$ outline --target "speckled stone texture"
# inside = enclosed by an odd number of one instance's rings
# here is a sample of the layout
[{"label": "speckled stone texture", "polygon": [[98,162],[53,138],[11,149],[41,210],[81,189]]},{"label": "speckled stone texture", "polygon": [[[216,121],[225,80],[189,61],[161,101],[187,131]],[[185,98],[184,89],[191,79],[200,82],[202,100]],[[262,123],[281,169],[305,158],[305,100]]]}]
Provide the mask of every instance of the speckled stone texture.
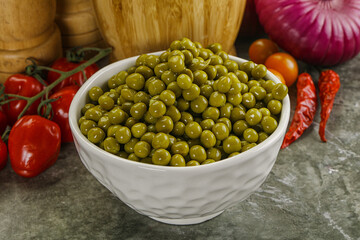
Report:
[{"label": "speckled stone texture", "polygon": [[[160,223],[137,213],[119,200],[90,174],[81,162],[73,144],[64,144],[58,160],[55,165],[39,176],[32,179],[25,179],[16,175],[9,165],[0,172],[0,239],[12,239],[16,240],[31,239],[343,239],[348,240],[360,238],[360,126],[358,122],[360,118],[360,55],[354,59],[340,66],[332,67],[341,76],[341,87],[336,97],[333,110],[327,125],[326,135],[328,142],[323,144],[318,136],[319,110],[312,126],[306,131],[300,139],[285,149],[280,151],[278,158],[269,176],[260,189],[244,201],[228,209],[218,217],[198,225],[182,226],[173,226]],[[249,58],[246,53],[249,43],[237,42],[238,57]],[[294,86],[289,89],[293,110],[296,103],[296,87]],[[310,71],[317,85],[318,72]],[[301,64],[301,70],[305,70],[305,65]]]}]

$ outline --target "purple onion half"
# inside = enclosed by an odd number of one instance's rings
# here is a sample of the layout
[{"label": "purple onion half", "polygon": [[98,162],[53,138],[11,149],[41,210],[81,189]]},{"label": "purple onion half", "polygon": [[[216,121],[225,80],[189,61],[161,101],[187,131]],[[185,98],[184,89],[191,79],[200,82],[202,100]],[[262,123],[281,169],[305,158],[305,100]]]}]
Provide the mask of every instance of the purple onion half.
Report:
[{"label": "purple onion half", "polygon": [[330,66],[342,63],[356,56],[360,50],[360,0],[254,0],[259,20],[268,36],[283,49],[288,52],[296,58],[310,64],[322,66]]}]

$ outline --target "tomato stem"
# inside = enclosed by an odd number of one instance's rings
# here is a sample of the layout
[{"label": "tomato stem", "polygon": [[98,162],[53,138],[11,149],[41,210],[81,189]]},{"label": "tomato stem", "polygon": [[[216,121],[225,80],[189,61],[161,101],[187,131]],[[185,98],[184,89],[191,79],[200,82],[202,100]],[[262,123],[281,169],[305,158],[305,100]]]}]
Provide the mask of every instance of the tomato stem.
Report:
[{"label": "tomato stem", "polygon": [[85,51],[97,51],[98,53],[94,56],[88,60],[72,70],[66,72],[50,68],[50,67],[34,65],[29,66],[32,71],[36,73],[34,77],[43,79],[37,73],[43,70],[53,71],[60,74],[60,76],[57,80],[50,84],[45,87],[43,91],[40,92],[36,95],[32,97],[26,97],[14,94],[4,94],[8,97],[13,97],[4,101],[1,101],[0,105],[3,105],[11,101],[16,100],[25,100],[27,103],[21,113],[19,114],[18,119],[22,117],[30,106],[37,100],[45,95],[45,99],[48,99],[49,94],[54,87],[65,79],[76,73],[82,71],[83,73],[85,68],[95,63],[106,56],[111,53],[111,48],[102,49],[96,48],[82,48],[76,52],[80,54]]}]

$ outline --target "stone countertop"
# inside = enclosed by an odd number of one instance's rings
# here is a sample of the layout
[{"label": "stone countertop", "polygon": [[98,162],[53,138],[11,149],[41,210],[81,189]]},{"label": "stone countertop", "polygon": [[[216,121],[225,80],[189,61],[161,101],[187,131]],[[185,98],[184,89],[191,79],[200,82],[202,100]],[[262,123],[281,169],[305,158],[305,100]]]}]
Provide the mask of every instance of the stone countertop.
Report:
[{"label": "stone countertop", "polygon": [[[246,200],[226,210],[219,216],[201,224],[185,226],[176,226],[160,223],[139,214],[120,201],[88,172],[80,160],[73,143],[63,144],[59,157],[55,165],[37,177],[30,179],[23,178],[15,174],[9,164],[0,173],[0,239],[149,239],[343,239],[347,240],[360,239],[360,140],[360,78],[360,55],[351,61],[332,68],[341,76],[341,87],[336,97],[333,109],[326,130],[327,143],[321,142],[318,133],[320,115],[318,110],[313,124],[298,140],[287,148],[280,151],[278,158],[269,176],[262,186]],[[247,53],[248,43],[237,42],[238,57],[248,58]],[[296,87],[292,86],[289,91],[293,113],[296,102]],[[318,72],[310,71],[317,86]]]}]

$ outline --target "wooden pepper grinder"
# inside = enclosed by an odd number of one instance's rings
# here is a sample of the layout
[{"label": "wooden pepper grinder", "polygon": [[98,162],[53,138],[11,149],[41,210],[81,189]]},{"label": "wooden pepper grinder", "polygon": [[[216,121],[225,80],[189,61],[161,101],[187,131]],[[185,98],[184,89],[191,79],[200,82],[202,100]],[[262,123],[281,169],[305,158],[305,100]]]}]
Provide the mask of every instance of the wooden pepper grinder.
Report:
[{"label": "wooden pepper grinder", "polygon": [[26,59],[31,57],[40,65],[48,65],[62,55],[61,38],[60,32],[55,22],[56,3],[55,0],[0,0],[0,82],[4,83],[7,77],[15,73],[24,72],[26,66],[30,64]]},{"label": "wooden pepper grinder", "polygon": [[93,9],[91,0],[57,0],[56,15],[55,21],[59,27],[61,32],[62,40],[63,47],[64,51],[75,47],[97,47],[101,48],[105,47],[105,43],[103,40],[100,32],[97,25],[96,20]]}]

